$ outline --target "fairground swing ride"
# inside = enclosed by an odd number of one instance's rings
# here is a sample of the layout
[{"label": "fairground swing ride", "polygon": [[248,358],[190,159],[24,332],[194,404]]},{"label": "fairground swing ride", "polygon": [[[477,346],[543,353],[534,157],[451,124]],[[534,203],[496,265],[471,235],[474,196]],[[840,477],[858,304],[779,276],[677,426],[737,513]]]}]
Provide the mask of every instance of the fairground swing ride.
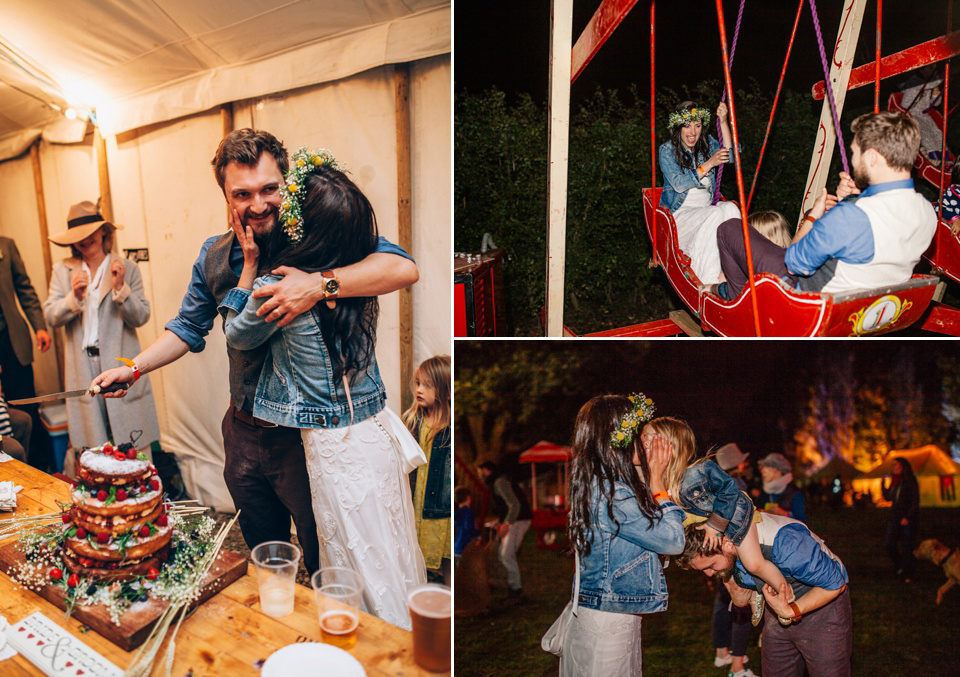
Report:
[{"label": "fairground swing ride", "polygon": [[[690,311],[675,311],[666,319],[586,335],[591,336],[645,337],[701,333],[703,329],[722,336],[845,336],[878,335],[911,327],[951,335],[960,335],[960,310],[941,303],[945,286],[938,274],[960,281],[960,240],[940,217],[933,242],[924,256],[936,275],[916,275],[901,285],[843,294],[804,292],[791,288],[772,273],[754,273],[747,218],[804,4],[809,4],[826,79],[814,85],[814,98],[824,99],[799,220],[824,189],[835,144],[839,147],[844,171],[850,172],[839,121],[847,90],[874,83],[874,112],[879,111],[879,81],[944,61],[943,113],[933,117],[942,130],[944,139],[939,166],[931,169],[928,157],[916,159],[919,175],[939,187],[942,196],[952,158],[946,148],[950,58],[960,53],[960,32],[950,33],[949,17],[946,35],[881,59],[882,0],[877,0],[876,61],[851,69],[867,0],[845,0],[832,61],[828,62],[814,0],[799,0],[791,34],[749,195],[745,192],[731,70],[745,2],[741,0],[732,47],[729,52],[722,0],[715,0],[724,71],[724,94],[729,110],[739,203],[746,250],[749,281],[738,298],[728,301],[704,290],[679,244],[672,214],[659,206],[662,188],[656,187],[657,150],[655,120],[655,34],[656,0],[650,0],[650,126],[652,187],[643,189],[644,217],[653,248],[652,264],[663,268],[673,289]],[[546,332],[547,336],[575,336],[563,322],[567,163],[570,86],[634,6],[638,0],[603,0],[572,49],[572,0],[553,0],[550,66],[550,114],[549,143]],[[896,94],[889,100],[890,109],[904,108]],[[942,197],[938,213],[942,218]]]}]

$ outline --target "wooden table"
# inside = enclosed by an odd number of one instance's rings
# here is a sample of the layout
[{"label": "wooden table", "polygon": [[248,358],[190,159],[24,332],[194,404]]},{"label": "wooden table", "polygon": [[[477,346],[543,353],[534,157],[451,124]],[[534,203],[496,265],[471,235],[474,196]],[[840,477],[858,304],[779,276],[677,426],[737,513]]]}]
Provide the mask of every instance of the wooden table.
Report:
[{"label": "wooden table", "polygon": [[[171,675],[186,675],[190,669],[195,677],[203,675],[258,675],[260,670],[253,665],[259,659],[265,659],[276,650],[293,643],[320,641],[317,609],[313,590],[297,584],[294,613],[283,618],[271,618],[261,612],[254,569],[250,564],[246,575],[200,606],[182,625],[176,637],[175,659]],[[411,633],[367,614],[361,613],[357,645],[349,652],[363,665],[369,677],[407,677],[437,675],[420,669],[413,661]],[[38,610],[123,670],[132,663],[136,652],[126,652],[94,632],[80,633],[81,624],[33,592],[16,586],[10,577],[0,572],[0,612],[12,625]],[[18,507],[15,513],[0,512],[0,519],[59,511],[58,502],[69,502],[69,484],[15,460],[0,463],[0,480],[10,480],[24,488],[18,495]],[[21,655],[0,663],[0,674],[14,676],[26,675],[42,677],[42,673]],[[159,660],[152,675],[164,674]],[[165,643],[157,656],[163,656]]]}]

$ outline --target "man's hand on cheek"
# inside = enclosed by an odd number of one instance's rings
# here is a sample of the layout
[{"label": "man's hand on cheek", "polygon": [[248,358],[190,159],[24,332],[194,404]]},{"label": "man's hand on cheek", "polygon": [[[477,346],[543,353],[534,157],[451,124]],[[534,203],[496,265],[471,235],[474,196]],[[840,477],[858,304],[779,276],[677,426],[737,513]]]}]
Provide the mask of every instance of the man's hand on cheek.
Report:
[{"label": "man's hand on cheek", "polygon": [[256,314],[269,322],[277,321],[279,326],[285,326],[302,314],[310,310],[323,298],[322,285],[315,281],[314,276],[298,269],[282,266],[272,271],[273,274],[283,276],[281,280],[273,284],[263,286],[253,292],[255,298],[267,298]]}]

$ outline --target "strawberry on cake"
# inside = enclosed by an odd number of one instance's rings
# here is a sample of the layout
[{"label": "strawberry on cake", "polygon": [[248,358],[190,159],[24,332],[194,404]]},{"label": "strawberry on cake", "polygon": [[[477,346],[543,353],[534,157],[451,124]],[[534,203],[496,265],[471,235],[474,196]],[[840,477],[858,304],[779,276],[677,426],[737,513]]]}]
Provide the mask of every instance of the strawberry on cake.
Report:
[{"label": "strawberry on cake", "polygon": [[155,467],[129,443],[114,447],[110,443],[84,451],[79,459],[78,482],[72,492],[73,507],[64,515],[64,522],[72,526],[64,542],[64,560],[71,573],[100,580],[125,580],[155,572],[167,558],[172,531],[162,500],[162,486]]}]

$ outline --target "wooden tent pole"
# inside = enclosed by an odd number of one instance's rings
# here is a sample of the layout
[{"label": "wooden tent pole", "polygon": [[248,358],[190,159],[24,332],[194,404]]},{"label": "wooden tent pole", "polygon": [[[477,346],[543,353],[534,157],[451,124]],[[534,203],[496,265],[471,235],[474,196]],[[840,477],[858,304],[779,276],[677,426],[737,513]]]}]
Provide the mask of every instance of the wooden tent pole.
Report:
[{"label": "wooden tent pole", "polygon": [[[100,212],[104,219],[111,222],[115,221],[112,209],[112,196],[108,168],[108,164],[105,140],[98,127],[94,126],[94,145],[97,158],[99,182],[100,194]],[[118,246],[114,242],[114,250]]]},{"label": "wooden tent pole", "polygon": [[[222,130],[221,139],[234,130],[234,111],[233,102],[225,103],[220,108],[221,126]],[[227,223],[230,224],[231,212],[230,204],[226,204],[226,208]]]},{"label": "wooden tent pole", "polygon": [[[39,149],[40,139],[30,146],[30,153],[34,182],[42,252],[44,263],[45,278],[48,284],[52,276],[52,256],[50,248],[48,223],[46,210]],[[64,371],[64,357],[62,335],[62,330],[55,330],[50,327],[50,333],[54,338],[53,342],[57,360],[58,372],[57,376],[60,390],[64,389],[63,375]]]},{"label": "wooden tent pole", "polygon": [[[408,252],[413,252],[412,227],[412,201],[411,124],[409,99],[410,93],[410,63],[396,64],[394,68],[397,174],[398,226],[398,245]],[[414,370],[413,337],[414,315],[412,286],[399,290],[399,341],[401,380],[401,407],[404,411],[413,403],[413,392],[409,386],[412,382]]]},{"label": "wooden tent pole", "polygon": [[566,224],[571,70],[572,21],[572,0],[552,0],[549,78],[548,149],[548,221],[546,275],[546,336],[563,337],[563,314]]},{"label": "wooden tent pole", "polygon": [[[853,58],[854,58],[865,8],[866,0],[845,0],[830,70],[830,79],[834,94],[838,118],[842,112],[848,86]],[[801,212],[797,220],[798,224],[820,195],[827,182],[827,177],[836,142],[836,133],[834,129],[831,107],[827,96],[823,103],[816,139],[806,182]]]}]

